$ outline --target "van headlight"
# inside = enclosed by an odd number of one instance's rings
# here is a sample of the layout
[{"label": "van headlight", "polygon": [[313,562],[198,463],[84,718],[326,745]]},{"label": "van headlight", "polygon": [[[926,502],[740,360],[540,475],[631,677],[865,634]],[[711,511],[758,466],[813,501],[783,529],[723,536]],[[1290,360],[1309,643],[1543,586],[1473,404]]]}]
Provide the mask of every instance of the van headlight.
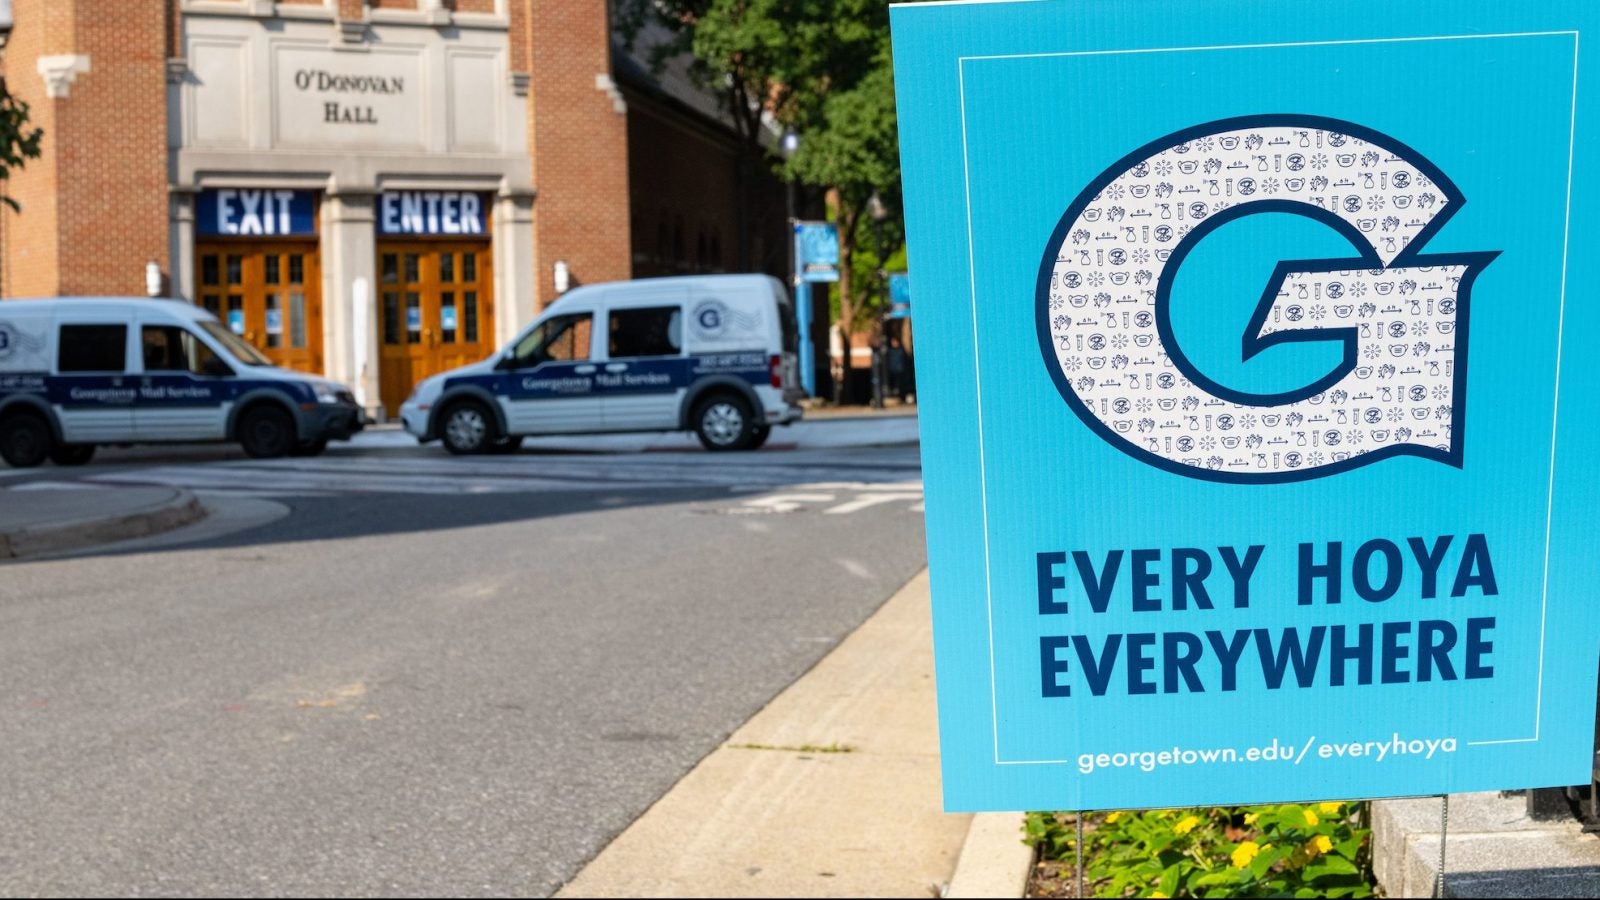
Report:
[{"label": "van headlight", "polygon": [[340,405],[346,402],[347,392],[335,385],[321,385],[316,388],[316,399],[319,404],[330,405]]}]

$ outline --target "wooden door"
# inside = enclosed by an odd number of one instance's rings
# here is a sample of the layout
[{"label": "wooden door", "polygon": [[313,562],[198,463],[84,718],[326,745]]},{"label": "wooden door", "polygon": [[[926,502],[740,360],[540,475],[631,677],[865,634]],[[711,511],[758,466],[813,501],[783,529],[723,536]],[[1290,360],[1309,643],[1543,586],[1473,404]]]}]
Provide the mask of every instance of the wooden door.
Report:
[{"label": "wooden door", "polygon": [[378,252],[380,347],[380,389],[384,406],[392,416],[419,381],[438,373],[482,360],[494,351],[494,317],[490,244],[486,241],[380,242]]},{"label": "wooden door", "polygon": [[315,242],[281,241],[200,243],[196,249],[199,303],[276,365],[310,373],[324,372],[323,329],[318,248]]}]

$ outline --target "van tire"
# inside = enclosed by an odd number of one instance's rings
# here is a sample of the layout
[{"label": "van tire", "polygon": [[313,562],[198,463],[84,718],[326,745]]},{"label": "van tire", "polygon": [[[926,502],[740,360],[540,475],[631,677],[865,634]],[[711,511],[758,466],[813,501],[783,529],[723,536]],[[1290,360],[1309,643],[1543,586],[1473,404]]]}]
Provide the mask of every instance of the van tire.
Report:
[{"label": "van tire", "polygon": [[496,439],[496,428],[491,414],[483,404],[472,400],[463,400],[446,407],[439,420],[439,432],[441,441],[447,451],[455,455],[468,455],[489,452]]},{"label": "van tire", "polygon": [[296,447],[297,439],[294,421],[286,411],[274,406],[259,406],[247,411],[239,420],[236,431],[237,439],[245,453],[252,458],[263,459],[279,458],[289,454]]},{"label": "van tire", "polygon": [[50,461],[59,466],[79,466],[87,464],[95,454],[96,446],[92,444],[55,444],[49,452]]},{"label": "van tire", "polygon": [[694,429],[701,443],[708,451],[717,452],[747,449],[755,426],[749,402],[734,394],[718,393],[697,402],[692,419]]},{"label": "van tire", "polygon": [[22,412],[13,414],[0,421],[0,458],[13,468],[30,468],[40,466],[49,456],[53,443],[50,427],[44,419],[34,413]]}]

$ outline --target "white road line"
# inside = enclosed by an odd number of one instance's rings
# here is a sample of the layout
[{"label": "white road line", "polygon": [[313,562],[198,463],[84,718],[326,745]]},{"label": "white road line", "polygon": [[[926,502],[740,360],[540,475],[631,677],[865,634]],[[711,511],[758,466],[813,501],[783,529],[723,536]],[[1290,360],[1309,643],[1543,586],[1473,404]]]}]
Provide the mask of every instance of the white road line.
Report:
[{"label": "white road line", "polygon": [[835,495],[814,493],[794,493],[792,494],[778,494],[744,502],[743,507],[761,509],[776,513],[792,512],[807,503],[821,503],[830,502],[835,499]]},{"label": "white road line", "polygon": [[878,505],[895,501],[914,500],[921,500],[924,495],[920,492],[895,492],[866,494],[855,499],[825,510],[825,514],[836,515],[849,514]]}]

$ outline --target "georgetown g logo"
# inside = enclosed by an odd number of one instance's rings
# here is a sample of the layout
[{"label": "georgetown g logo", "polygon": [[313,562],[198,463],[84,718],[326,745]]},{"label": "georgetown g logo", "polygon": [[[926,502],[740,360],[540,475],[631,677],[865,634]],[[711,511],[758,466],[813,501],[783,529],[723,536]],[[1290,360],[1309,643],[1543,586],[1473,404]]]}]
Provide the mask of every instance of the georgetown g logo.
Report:
[{"label": "georgetown g logo", "polygon": [[[1400,455],[1414,455],[1461,467],[1469,300],[1475,278],[1499,252],[1424,254],[1424,246],[1466,200],[1435,165],[1393,138],[1348,122],[1312,116],[1276,115],[1224,120],[1190,128],[1144,146],[1108,169],[1079,195],[1058,225],[1042,259],[1037,288],[1037,324],[1041,350],[1057,388],[1077,415],[1112,445],[1142,461],[1191,478],[1248,483],[1297,481],[1329,475]],[[1278,342],[1341,342],[1343,359],[1332,371],[1300,389],[1274,394],[1244,394],[1209,379],[1184,353],[1173,334],[1169,306],[1173,278],[1188,253],[1213,230],[1243,216],[1269,212],[1299,214],[1337,230],[1357,251],[1353,258],[1280,261],[1241,337],[1243,361]]]}]

